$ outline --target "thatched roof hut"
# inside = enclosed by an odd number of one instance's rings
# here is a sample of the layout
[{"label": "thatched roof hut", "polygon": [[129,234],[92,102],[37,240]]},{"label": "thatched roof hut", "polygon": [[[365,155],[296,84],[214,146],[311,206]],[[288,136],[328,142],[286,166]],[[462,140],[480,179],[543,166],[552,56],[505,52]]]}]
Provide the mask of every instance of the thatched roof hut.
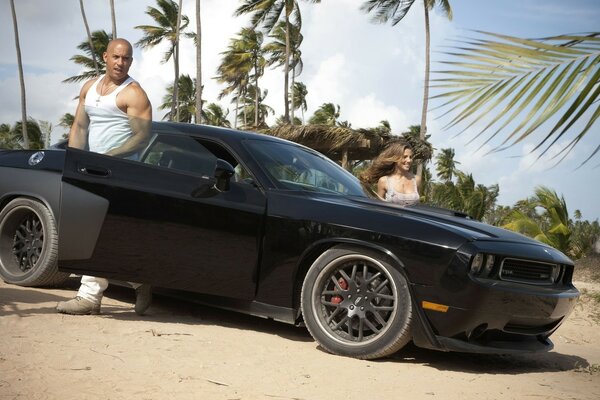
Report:
[{"label": "thatched roof hut", "polygon": [[324,154],[333,160],[341,164],[344,168],[348,169],[350,160],[371,160],[377,156],[389,141],[396,138],[389,133],[370,129],[353,129],[339,126],[321,125],[281,125],[269,129],[268,134],[299,143],[316,150]]}]

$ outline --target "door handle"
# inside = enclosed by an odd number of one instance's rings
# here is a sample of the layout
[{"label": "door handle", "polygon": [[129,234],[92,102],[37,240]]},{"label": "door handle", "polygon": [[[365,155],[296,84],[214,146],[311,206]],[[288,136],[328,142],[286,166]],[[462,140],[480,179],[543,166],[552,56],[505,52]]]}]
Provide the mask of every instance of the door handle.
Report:
[{"label": "door handle", "polygon": [[101,167],[93,166],[79,166],[77,170],[78,170],[79,173],[91,176],[98,177],[109,177],[111,173],[109,169]]}]

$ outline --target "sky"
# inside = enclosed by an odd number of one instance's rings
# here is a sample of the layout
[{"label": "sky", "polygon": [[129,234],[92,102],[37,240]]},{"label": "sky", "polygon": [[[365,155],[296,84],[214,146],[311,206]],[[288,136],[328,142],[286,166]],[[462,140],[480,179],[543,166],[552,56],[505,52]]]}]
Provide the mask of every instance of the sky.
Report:
[{"label": "sky", "polygon": [[[420,123],[425,53],[423,12],[420,0],[416,2],[403,20],[395,26],[372,23],[371,17],[360,10],[361,0],[324,0],[319,5],[300,0],[304,40],[301,47],[305,69],[297,79],[306,84],[308,90],[306,120],[323,103],[329,102],[340,105],[340,120],[349,121],[354,128],[375,127],[383,120],[389,120],[393,132],[398,134]],[[583,218],[591,221],[600,218],[600,155],[580,168],[576,168],[598,145],[600,123],[596,125],[558,167],[546,157],[537,160],[537,154],[530,152],[542,136],[542,132],[503,152],[487,153],[497,142],[481,147],[482,141],[469,142],[473,137],[468,131],[459,135],[457,130],[445,130],[439,111],[431,110],[428,119],[428,133],[435,149],[454,148],[459,170],[472,174],[477,183],[500,186],[499,205],[512,206],[515,202],[533,196],[536,186],[545,185],[564,197],[571,217],[575,210],[580,210]],[[62,115],[74,112],[81,84],[64,84],[63,80],[82,71],[69,58],[81,52],[76,48],[86,37],[78,0],[15,0],[26,86],[28,116],[54,124],[52,142],[57,141],[65,131],[58,123]],[[455,39],[473,36],[474,29],[527,38],[536,38],[566,33],[580,33],[600,30],[600,0],[505,0],[501,1],[451,0],[454,17],[451,21],[434,9],[430,17],[431,28],[432,70]],[[248,24],[248,17],[233,17],[234,10],[242,3],[238,0],[202,0],[202,65],[205,101],[219,103],[225,108],[234,109],[227,99],[216,100],[223,87],[214,80],[221,55],[237,32]],[[0,6],[0,122],[13,124],[20,119],[20,95],[12,19],[9,0],[2,0]],[[173,77],[173,65],[161,63],[167,45],[160,45],[150,50],[134,49],[134,61],[130,73],[147,92],[154,108],[154,120],[161,120],[165,112],[156,109]],[[135,26],[155,23],[145,12],[148,6],[156,7],[156,0],[115,0],[118,35],[136,43],[143,35]],[[283,71],[269,68],[259,84],[269,92],[265,102],[276,110],[270,121],[283,114]],[[109,0],[84,0],[90,30],[111,30]],[[195,50],[191,40],[183,40],[180,72],[195,77]],[[190,27],[195,27],[195,1],[183,0],[183,12],[190,17]]]}]

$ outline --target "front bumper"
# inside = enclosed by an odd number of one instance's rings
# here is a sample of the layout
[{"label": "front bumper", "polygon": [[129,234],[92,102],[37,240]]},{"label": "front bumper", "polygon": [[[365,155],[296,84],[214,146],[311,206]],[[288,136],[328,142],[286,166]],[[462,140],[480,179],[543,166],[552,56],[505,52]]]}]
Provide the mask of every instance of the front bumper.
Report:
[{"label": "front bumper", "polygon": [[[484,353],[514,353],[548,351],[554,347],[548,338],[562,323],[573,310],[580,292],[573,286],[545,287],[483,279],[472,280],[459,291],[454,293],[431,286],[413,285],[412,289],[415,296],[414,307],[420,323],[413,329],[413,340],[417,346],[446,351],[454,351]],[[422,301],[448,305],[448,312],[441,312],[422,309]]]}]

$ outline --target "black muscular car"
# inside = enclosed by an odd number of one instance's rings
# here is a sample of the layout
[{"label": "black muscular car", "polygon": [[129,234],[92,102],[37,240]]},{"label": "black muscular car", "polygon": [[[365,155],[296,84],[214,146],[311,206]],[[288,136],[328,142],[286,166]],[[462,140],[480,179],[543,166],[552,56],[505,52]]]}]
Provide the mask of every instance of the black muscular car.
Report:
[{"label": "black muscular car", "polygon": [[370,198],[352,175],[319,153],[305,147],[269,136],[199,125],[153,123],[153,138],[138,162],[70,148],[39,151],[0,151],[0,274],[6,282],[29,286],[59,285],[71,273],[84,273],[122,281],[144,282],[185,295],[194,300],[307,327],[316,341],[328,352],[365,359],[379,358],[395,352],[412,340],[417,346],[446,351],[497,353],[551,350],[550,336],[571,312],[580,293],[572,284],[573,262],[559,251],[523,236],[478,222],[457,213],[420,206],[404,208]]}]

